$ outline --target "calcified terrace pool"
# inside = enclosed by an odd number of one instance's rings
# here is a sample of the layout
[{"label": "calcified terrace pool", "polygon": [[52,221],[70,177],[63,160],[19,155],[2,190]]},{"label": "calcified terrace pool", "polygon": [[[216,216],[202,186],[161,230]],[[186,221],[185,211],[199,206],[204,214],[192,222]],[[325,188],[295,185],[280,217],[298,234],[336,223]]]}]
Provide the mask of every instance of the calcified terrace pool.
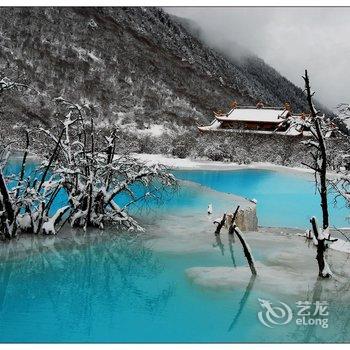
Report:
[{"label": "calcified terrace pool", "polygon": [[[232,207],[234,199],[229,193],[258,199],[259,225],[307,228],[309,216],[319,214],[319,206],[312,182],[305,177],[260,170],[233,171],[174,171],[177,178],[193,181],[181,183],[179,192],[160,206],[135,213],[147,230],[142,234],[92,231],[85,234],[66,231],[61,237],[36,238],[28,237],[1,245],[0,280],[0,342],[302,342],[349,341],[348,328],[350,316],[348,284],[341,279],[320,284],[316,278],[315,249],[302,238],[289,233],[266,229],[258,233],[247,233],[246,237],[253,251],[260,275],[255,279],[251,279],[240,244],[230,240],[224,230],[220,239],[215,237],[212,219]],[[306,300],[325,300],[329,302],[328,328],[309,324],[296,325],[297,302]],[[293,312],[293,320],[285,324],[269,328],[259,321],[259,314],[262,310],[259,299],[287,303]],[[338,226],[346,226],[346,211],[340,202],[337,208],[331,208],[332,223]],[[342,269],[344,277],[348,274],[344,267],[344,254],[336,253],[330,260],[331,265]],[[208,203],[213,203],[214,213],[210,218],[206,212]]]},{"label": "calcified terrace pool", "polygon": [[[319,197],[315,190],[314,182],[311,175],[303,174],[298,175],[268,170],[247,169],[249,170],[219,171],[196,170],[190,171],[176,171],[175,175],[180,179],[192,181],[203,185],[224,193],[231,193],[251,199],[257,199],[258,203],[257,207],[260,226],[289,227],[294,227],[305,228],[309,221],[310,217],[315,216],[321,218],[321,210]],[[349,211],[344,202],[341,198],[334,204],[335,195],[330,192],[329,199],[329,206],[331,221],[331,226],[342,227],[346,227],[350,226],[348,219]]]}]

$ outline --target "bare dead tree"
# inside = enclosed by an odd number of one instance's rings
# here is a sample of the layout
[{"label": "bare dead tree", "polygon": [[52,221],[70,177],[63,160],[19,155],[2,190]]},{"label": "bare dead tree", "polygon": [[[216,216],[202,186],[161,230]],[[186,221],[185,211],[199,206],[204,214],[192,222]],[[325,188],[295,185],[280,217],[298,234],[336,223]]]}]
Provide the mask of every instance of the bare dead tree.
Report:
[{"label": "bare dead tree", "polygon": [[252,275],[257,275],[257,272],[255,267],[254,258],[253,258],[251,250],[248,244],[244,238],[243,234],[237,226],[234,226],[234,230],[239,240],[242,245],[244,254],[246,258],[251,271]]},{"label": "bare dead tree", "polygon": [[313,164],[304,164],[315,171],[316,184],[320,195],[323,221],[323,229],[326,229],[329,225],[329,217],[327,195],[327,155],[324,131],[329,129],[329,125],[325,124],[325,116],[320,116],[313,103],[312,98],[315,92],[311,92],[311,88],[307,70],[305,70],[305,76],[303,77],[305,84],[306,95],[310,113],[310,124],[309,129],[313,136],[313,140],[305,142],[315,151],[311,153],[313,160]]},{"label": "bare dead tree", "polygon": [[316,259],[318,263],[319,271],[319,277],[325,278],[329,278],[333,275],[326,260],[325,256],[325,252],[327,248],[327,242],[334,242],[338,239],[331,239],[329,234],[326,229],[322,232],[320,232],[317,223],[316,218],[312,217],[310,220],[312,226],[314,237],[314,242],[317,247],[317,252]]},{"label": "bare dead tree", "polygon": [[222,218],[220,222],[217,222],[217,226],[215,231],[215,235],[220,235],[221,230],[225,223],[226,219],[226,213],[224,213]]},{"label": "bare dead tree", "polygon": [[322,226],[325,230],[329,225],[329,214],[327,197],[329,181],[327,178],[327,173],[329,166],[334,162],[327,149],[326,140],[334,134],[341,134],[335,124],[328,118],[317,110],[313,102],[314,91],[312,93],[309,77],[306,69],[304,78],[306,97],[309,109],[309,114],[304,113],[299,117],[290,116],[283,121],[281,125],[287,124],[300,132],[310,132],[310,137],[302,140],[302,143],[309,147],[312,161],[308,163],[303,162],[301,163],[314,171],[315,182],[317,190],[320,196],[320,203],[322,211]]},{"label": "bare dead tree", "polygon": [[[26,146],[23,156],[19,174],[13,174],[5,176],[3,170],[7,164],[10,152],[8,146],[1,155],[2,161],[0,167],[0,209],[4,209],[0,212],[0,231],[4,234],[5,238],[10,239],[22,232],[38,234],[41,230],[45,233],[50,221],[49,214],[50,208],[58,193],[58,189],[60,186],[60,179],[52,176],[48,181],[39,183],[36,179],[32,180],[30,176],[26,176],[26,161],[28,156],[30,140],[28,131],[26,131]],[[62,217],[62,210],[58,210],[53,216],[54,223],[58,223]]]},{"label": "bare dead tree", "polygon": [[[248,244],[245,239],[243,234],[237,226],[235,221],[239,211],[240,206],[237,206],[236,210],[232,216],[232,219],[230,223],[228,231],[229,237],[229,244],[233,243],[234,232],[236,234],[242,246],[244,254],[246,258],[251,271],[252,275],[258,275],[256,270],[253,256],[250,248]],[[228,215],[224,214],[222,219],[219,223],[215,233],[217,244],[219,247],[221,242],[220,237],[220,231],[224,224],[227,216]],[[234,259],[233,261],[235,266]],[[222,252],[223,254],[223,249]]]},{"label": "bare dead tree", "polygon": [[[107,222],[129,229],[143,230],[141,226],[128,214],[128,208],[136,203],[148,200],[160,201],[164,190],[176,187],[175,177],[165,171],[164,167],[160,165],[149,166],[131,156],[118,154],[118,140],[116,131],[112,131],[109,136],[99,138],[94,126],[93,118],[88,118],[87,112],[85,108],[60,98],[56,101],[66,106],[69,111],[63,122],[63,129],[57,137],[51,131],[42,129],[44,133],[59,147],[60,158],[54,163],[49,162],[51,172],[60,178],[62,186],[69,196],[69,221],[72,227],[87,229],[87,227],[97,227],[102,229]],[[117,204],[118,197],[129,198],[122,207]],[[135,186],[142,190],[137,190]]]},{"label": "bare dead tree", "polygon": [[228,233],[233,236],[234,236],[235,228],[235,221],[238,214],[238,213],[240,206],[237,206],[237,207],[234,213],[230,224]]},{"label": "bare dead tree", "polygon": [[[10,145],[8,145],[2,149],[0,155],[0,232],[7,238],[11,238],[16,230],[16,211],[14,207],[10,192],[7,186],[5,177],[3,173],[3,169],[7,162],[10,152]],[[0,96],[4,93],[9,91],[27,87],[25,84],[17,83],[6,77],[3,77],[0,81]],[[27,156],[25,152],[25,157],[23,158],[22,169],[23,167],[23,162],[25,165],[25,160]],[[28,150],[29,143],[28,134],[27,137],[27,148]],[[20,177],[23,179],[22,170]],[[16,197],[19,195],[16,191]]]},{"label": "bare dead tree", "polygon": [[315,217],[311,218],[310,222],[312,227],[312,232],[309,230],[309,234],[317,248],[317,254],[316,258],[318,263],[320,278],[329,278],[332,274],[325,258],[325,252],[327,248],[327,242],[333,242],[337,239],[331,239],[329,231],[328,191],[329,184],[333,182],[327,178],[327,172],[330,165],[333,167],[334,159],[329,159],[331,158],[327,149],[326,144],[327,137],[331,137],[334,133],[340,134],[335,124],[323,115],[318,112],[313,102],[313,98],[314,94],[311,90],[310,82],[307,70],[305,70],[305,76],[303,77],[305,85],[305,91],[309,109],[309,114],[303,114],[301,118],[294,119],[290,116],[288,122],[299,130],[309,131],[312,136],[308,139],[301,141],[309,147],[312,160],[312,164],[301,163],[314,171],[315,183],[320,196],[322,215],[322,230],[319,229]]},{"label": "bare dead tree", "polygon": [[237,206],[237,207],[233,215],[233,217],[229,227],[229,235],[234,235],[235,232],[242,246],[244,254],[246,258],[251,271],[252,275],[257,275],[257,272],[255,267],[254,260],[251,250],[248,244],[244,238],[243,234],[237,226],[235,221],[239,211],[240,206]]},{"label": "bare dead tree", "polygon": [[[52,131],[41,129],[44,134],[48,136],[53,148],[44,161],[37,167],[35,180],[26,174],[26,163],[29,152],[30,141],[29,132],[26,130],[26,144],[19,174],[4,175],[4,169],[7,165],[10,153],[10,147],[3,148],[0,153],[0,232],[6,239],[10,239],[22,232],[37,234],[56,234],[66,222],[70,222],[71,226],[78,228],[98,227],[102,229],[107,222],[131,230],[143,230],[136,220],[128,214],[128,210],[133,204],[151,201],[161,201],[163,195],[168,189],[175,190],[177,183],[173,175],[169,174],[163,166],[159,165],[149,166],[134,158],[126,155],[118,154],[118,141],[116,131],[112,132],[110,136],[100,137],[94,126],[93,117],[88,123],[84,108],[60,98],[58,102],[63,103],[68,109],[68,113],[64,119],[63,126],[59,131],[57,136]],[[60,192],[65,191],[68,196],[68,203],[52,213],[51,209]],[[0,80],[1,93],[14,87],[10,83],[2,84]],[[122,205],[118,204],[118,197],[123,197]]]}]

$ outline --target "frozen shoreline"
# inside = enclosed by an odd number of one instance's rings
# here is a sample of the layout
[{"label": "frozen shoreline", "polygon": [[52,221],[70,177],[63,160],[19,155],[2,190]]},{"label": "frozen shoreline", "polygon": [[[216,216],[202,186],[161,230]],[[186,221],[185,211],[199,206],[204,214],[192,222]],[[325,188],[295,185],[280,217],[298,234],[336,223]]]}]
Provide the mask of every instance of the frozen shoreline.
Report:
[{"label": "frozen shoreline", "polygon": [[[313,170],[305,167],[292,167],[274,164],[267,162],[254,162],[247,164],[242,164],[230,162],[214,161],[203,159],[177,158],[162,154],[137,153],[133,153],[130,155],[150,165],[155,164],[161,164],[173,170],[191,170],[226,171],[250,169],[253,170],[268,170],[275,171],[308,177],[309,178],[313,177]],[[31,154],[27,157],[32,161],[39,161],[41,160],[39,156],[35,154]],[[332,178],[337,176],[337,174],[332,172],[328,172],[328,176]],[[11,158],[22,159],[22,155],[16,155]]]},{"label": "frozen shoreline", "polygon": [[292,173],[298,175],[313,176],[313,172],[311,169],[298,167],[289,167],[266,162],[258,162],[247,164],[241,164],[228,162],[183,158],[185,159],[170,157],[160,154],[133,153],[132,156],[136,157],[136,158],[149,164],[155,164],[157,163],[162,164],[174,170],[216,170],[227,171],[248,169],[267,170],[278,171],[288,173]]}]

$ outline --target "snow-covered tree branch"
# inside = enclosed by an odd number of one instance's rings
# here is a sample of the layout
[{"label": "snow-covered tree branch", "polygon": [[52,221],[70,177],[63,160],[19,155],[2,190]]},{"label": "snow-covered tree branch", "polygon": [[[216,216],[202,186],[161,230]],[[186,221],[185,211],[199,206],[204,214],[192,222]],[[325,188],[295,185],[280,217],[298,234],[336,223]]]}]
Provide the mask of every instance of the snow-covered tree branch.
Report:
[{"label": "snow-covered tree branch", "polygon": [[[129,214],[128,209],[137,203],[145,204],[148,200],[161,201],[165,191],[176,189],[176,179],[161,165],[149,166],[130,156],[118,154],[118,133],[114,130],[108,135],[101,136],[95,129],[93,116],[89,118],[85,108],[60,98],[55,101],[61,103],[68,111],[58,132],[41,129],[42,134],[46,136],[52,149],[33,175],[26,172],[26,161],[28,156],[30,143],[30,133],[26,131],[26,144],[19,174],[3,175],[10,153],[9,147],[3,148],[0,155],[0,232],[7,238],[12,238],[22,232],[40,234],[55,234],[67,223],[76,228],[98,227],[102,229],[108,223],[129,230],[143,230],[140,224]],[[53,210],[53,204],[63,190],[69,200],[60,208]]]},{"label": "snow-covered tree branch", "polygon": [[94,127],[94,118],[89,119],[85,108],[60,98],[58,102],[67,106],[69,111],[63,123],[63,128],[59,136],[53,135],[49,130],[43,130],[52,141],[58,145],[60,150],[58,160],[53,164],[49,164],[52,173],[57,175],[62,180],[62,186],[68,194],[70,208],[68,216],[68,220],[72,227],[79,227],[85,230],[89,227],[96,227],[103,228],[106,223],[116,224],[127,229],[143,230],[141,226],[128,214],[127,208],[132,204],[150,199],[155,200],[161,200],[165,189],[172,188],[176,185],[175,179],[171,174],[167,173],[165,168],[159,165],[149,166],[128,155],[118,155],[118,135],[114,129],[109,135],[100,137]]},{"label": "snow-covered tree branch", "polygon": [[[309,234],[317,248],[317,254],[316,258],[318,263],[319,271],[319,277],[328,278],[333,275],[327,263],[325,256],[325,252],[327,248],[327,242],[332,242],[337,240],[330,237],[329,228],[329,221],[328,200],[327,196],[328,192],[328,186],[331,181],[327,177],[327,172],[330,165],[334,171],[335,157],[330,157],[330,152],[327,148],[327,138],[337,135],[340,137],[345,137],[338,130],[335,124],[328,118],[324,115],[321,115],[317,110],[313,102],[313,98],[314,94],[311,90],[310,82],[307,70],[305,70],[305,76],[303,77],[305,84],[305,91],[309,109],[309,114],[302,114],[301,118],[295,119],[290,118],[289,122],[297,128],[302,130],[306,130],[310,132],[310,138],[302,141],[309,148],[312,161],[311,163],[301,163],[314,171],[315,183],[318,191],[320,195],[322,212],[322,229],[319,229],[315,216],[310,219],[312,230]],[[338,186],[334,185],[335,189]]]}]

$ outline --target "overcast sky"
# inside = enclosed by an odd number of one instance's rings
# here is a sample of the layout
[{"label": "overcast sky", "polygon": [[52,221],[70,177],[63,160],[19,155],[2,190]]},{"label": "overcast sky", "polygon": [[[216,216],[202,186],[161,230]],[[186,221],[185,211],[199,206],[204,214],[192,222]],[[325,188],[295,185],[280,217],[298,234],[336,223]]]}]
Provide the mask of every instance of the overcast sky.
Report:
[{"label": "overcast sky", "polygon": [[200,26],[207,41],[212,45],[223,46],[230,42],[236,41],[265,60],[269,64],[295,84],[299,86],[303,84],[301,76],[307,67],[313,88],[316,92],[316,98],[331,109],[341,102],[350,102],[350,8],[198,8],[165,8],[167,12],[194,20]]}]

